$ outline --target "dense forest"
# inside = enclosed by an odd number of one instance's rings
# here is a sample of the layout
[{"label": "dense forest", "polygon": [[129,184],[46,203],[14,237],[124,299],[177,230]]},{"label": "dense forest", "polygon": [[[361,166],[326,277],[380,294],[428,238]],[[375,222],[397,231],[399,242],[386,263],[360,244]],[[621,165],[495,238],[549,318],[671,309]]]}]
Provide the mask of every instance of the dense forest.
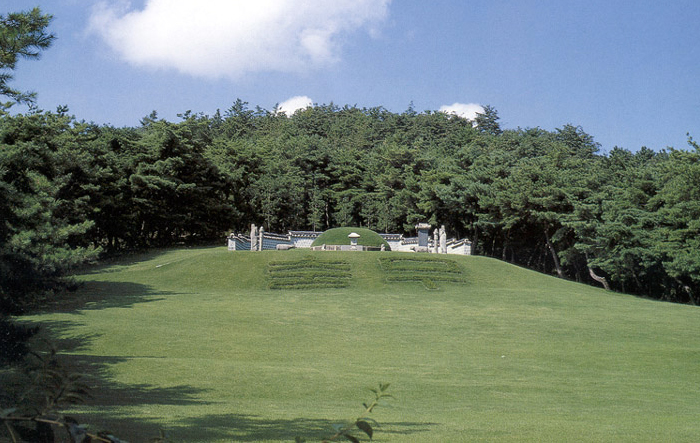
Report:
[{"label": "dense forest", "polygon": [[[643,147],[635,151],[615,148],[603,154],[595,140],[580,127],[568,124],[552,131],[535,128],[503,129],[495,108],[488,106],[472,121],[440,112],[407,110],[398,114],[381,107],[317,105],[290,114],[254,107],[239,99],[224,111],[210,116],[186,110],[176,122],[159,119],[155,111],[135,127],[115,127],[76,120],[65,106],[50,112],[31,107],[27,113],[9,113],[9,102],[0,113],[0,312],[15,313],[61,286],[72,268],[105,255],[154,247],[222,241],[229,231],[245,231],[253,222],[272,232],[293,229],[323,230],[339,226],[364,226],[378,231],[411,234],[417,222],[445,225],[451,235],[473,239],[473,251],[558,276],[664,300],[694,304],[700,302],[700,146],[689,137],[689,148],[654,151]],[[54,38],[45,31],[51,18],[36,11],[2,17],[0,95],[33,105],[33,97],[7,87],[18,57],[35,58]]]},{"label": "dense forest", "polygon": [[181,244],[222,241],[228,231],[244,231],[253,222],[272,232],[293,229],[325,230],[330,227],[356,225],[381,231],[411,234],[417,221],[445,225],[449,233],[473,239],[475,253],[495,257],[547,273],[629,292],[666,300],[695,303],[700,296],[700,147],[690,139],[691,149],[657,152],[644,148],[634,152],[616,148],[602,155],[594,139],[580,128],[569,124],[550,132],[539,128],[502,130],[496,110],[489,106],[474,122],[439,112],[390,112],[383,108],[317,105],[288,116],[275,110],[251,109],[239,99],[227,111],[210,116],[185,111],[176,123],[157,118],[156,112],[142,119],[139,127],[116,128],[78,121],[65,110],[1,116],[0,123],[0,182],[5,223],[0,231],[3,305],[6,310],[22,307],[25,289],[52,282],[76,264],[105,253]]}]

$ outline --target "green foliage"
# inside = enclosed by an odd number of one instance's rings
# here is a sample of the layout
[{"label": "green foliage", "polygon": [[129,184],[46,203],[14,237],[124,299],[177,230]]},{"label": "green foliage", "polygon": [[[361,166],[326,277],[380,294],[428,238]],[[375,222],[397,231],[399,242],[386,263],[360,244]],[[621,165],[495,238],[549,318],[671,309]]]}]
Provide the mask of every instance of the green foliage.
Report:
[{"label": "green foliage", "polygon": [[0,210],[4,215],[4,222],[0,229],[0,312],[17,312],[62,286],[64,274],[78,265],[95,258],[100,249],[83,237],[96,225],[89,217],[91,210],[81,184],[76,183],[77,169],[85,154],[76,147],[81,137],[77,134],[83,129],[72,125],[72,119],[62,114],[45,113],[14,117],[4,116],[0,122]]},{"label": "green foliage", "polygon": [[[12,392],[3,399],[3,403],[11,400],[12,408],[4,404],[0,419],[3,423],[7,436],[12,442],[29,441],[53,442],[55,438],[55,427],[61,427],[67,430],[72,442],[83,442],[88,435],[86,428],[70,417],[57,417],[58,411],[67,406],[83,403],[89,395],[89,389],[82,375],[72,371],[62,364],[54,348],[45,353],[32,352],[25,362],[25,366],[21,372],[16,369],[12,370],[17,379],[13,380]],[[99,441],[113,441],[100,439],[92,435]]]},{"label": "green foliage", "polygon": [[13,322],[5,315],[0,315],[0,368],[13,364],[20,361],[26,356],[29,351],[28,340],[38,332],[38,327],[30,327],[18,325]]},{"label": "green foliage", "polygon": [[211,239],[220,237],[230,222],[233,212],[228,201],[230,185],[223,174],[203,154],[206,134],[197,117],[193,115],[180,125],[174,125],[161,121],[150,123],[147,137],[143,138],[140,159],[129,179],[129,186],[132,197],[132,209],[141,225],[139,236],[146,245],[166,245],[174,242],[196,238]]},{"label": "green foliage", "polygon": [[[6,84],[14,78],[12,72],[15,68],[19,58],[38,59],[41,51],[48,48],[56,37],[52,34],[47,33],[46,29],[52,19],[51,15],[42,14],[39,8],[35,8],[27,12],[10,13],[6,15],[0,14],[0,94],[9,97],[16,102],[32,104],[35,99],[35,94],[22,92],[10,87]],[[1,107],[6,109],[11,106],[12,102],[0,103]]]},{"label": "green foliage", "polygon": [[[381,402],[388,399],[393,398],[393,396],[387,392],[390,384],[385,384],[379,383],[378,387],[370,389],[374,396],[371,402],[361,404],[365,409],[363,413],[355,419],[345,424],[340,424],[333,426],[336,432],[328,438],[323,439],[323,443],[341,440],[348,440],[354,443],[360,443],[360,438],[357,434],[359,430],[372,441],[374,434],[374,429],[368,417]],[[297,437],[296,442],[305,441]]]},{"label": "green foliage", "polygon": [[503,132],[498,121],[500,118],[498,115],[497,110],[493,107],[489,105],[484,107],[483,112],[477,114],[474,122],[477,128],[482,132],[492,135],[499,135]]}]

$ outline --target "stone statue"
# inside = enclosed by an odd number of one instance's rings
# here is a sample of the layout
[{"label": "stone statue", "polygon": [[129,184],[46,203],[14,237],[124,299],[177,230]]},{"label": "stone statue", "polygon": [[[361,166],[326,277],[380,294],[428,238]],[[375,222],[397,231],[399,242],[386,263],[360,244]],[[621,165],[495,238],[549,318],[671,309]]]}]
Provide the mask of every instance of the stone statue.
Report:
[{"label": "stone statue", "polygon": [[440,253],[445,254],[447,253],[446,240],[446,234],[444,225],[442,225],[440,229]]},{"label": "stone statue", "polygon": [[435,229],[433,235],[434,239],[433,244],[433,250],[432,252],[437,254],[439,251],[439,234],[438,229]]},{"label": "stone statue", "polygon": [[258,241],[259,249],[257,250],[261,251],[263,250],[264,231],[262,225],[259,229]]},{"label": "stone statue", "polygon": [[257,241],[256,237],[257,229],[254,223],[251,225],[250,242],[250,250],[252,251],[256,251],[257,249]]}]

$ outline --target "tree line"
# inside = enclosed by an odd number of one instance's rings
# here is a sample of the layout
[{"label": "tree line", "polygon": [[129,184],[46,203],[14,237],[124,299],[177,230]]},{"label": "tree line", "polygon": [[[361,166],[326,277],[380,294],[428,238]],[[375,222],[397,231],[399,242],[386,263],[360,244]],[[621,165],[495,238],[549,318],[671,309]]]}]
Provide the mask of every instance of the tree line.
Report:
[{"label": "tree line", "polygon": [[0,229],[3,305],[20,304],[23,290],[52,282],[76,264],[104,253],[188,243],[221,241],[228,231],[245,231],[252,222],[279,233],[291,229],[323,230],[338,226],[363,226],[382,232],[400,232],[411,236],[416,222],[445,225],[450,234],[472,238],[474,252],[578,281],[603,283],[613,289],[671,301],[696,303],[700,287],[700,147],[690,138],[690,149],[655,152],[644,147],[634,153],[617,147],[603,154],[592,136],[572,124],[550,131],[537,128],[501,129],[496,109],[489,107],[473,121],[439,112],[391,112],[381,107],[317,105],[287,115],[275,109],[268,111],[237,99],[229,109],[211,116],[185,111],[176,123],[158,118],[155,112],[143,118],[137,127],[116,127],[77,121],[64,107],[54,112],[37,111],[16,115],[4,114],[0,120],[0,205],[5,222]]}]

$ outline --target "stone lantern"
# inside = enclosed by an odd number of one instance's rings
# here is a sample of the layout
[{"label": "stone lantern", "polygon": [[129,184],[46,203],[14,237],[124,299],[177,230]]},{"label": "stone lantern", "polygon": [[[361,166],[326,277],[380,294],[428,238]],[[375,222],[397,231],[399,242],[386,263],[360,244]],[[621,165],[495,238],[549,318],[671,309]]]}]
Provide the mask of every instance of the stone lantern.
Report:
[{"label": "stone lantern", "polygon": [[360,235],[354,232],[353,232],[348,235],[348,236],[350,240],[351,247],[350,249],[354,251],[358,249],[358,240],[360,237]]}]

